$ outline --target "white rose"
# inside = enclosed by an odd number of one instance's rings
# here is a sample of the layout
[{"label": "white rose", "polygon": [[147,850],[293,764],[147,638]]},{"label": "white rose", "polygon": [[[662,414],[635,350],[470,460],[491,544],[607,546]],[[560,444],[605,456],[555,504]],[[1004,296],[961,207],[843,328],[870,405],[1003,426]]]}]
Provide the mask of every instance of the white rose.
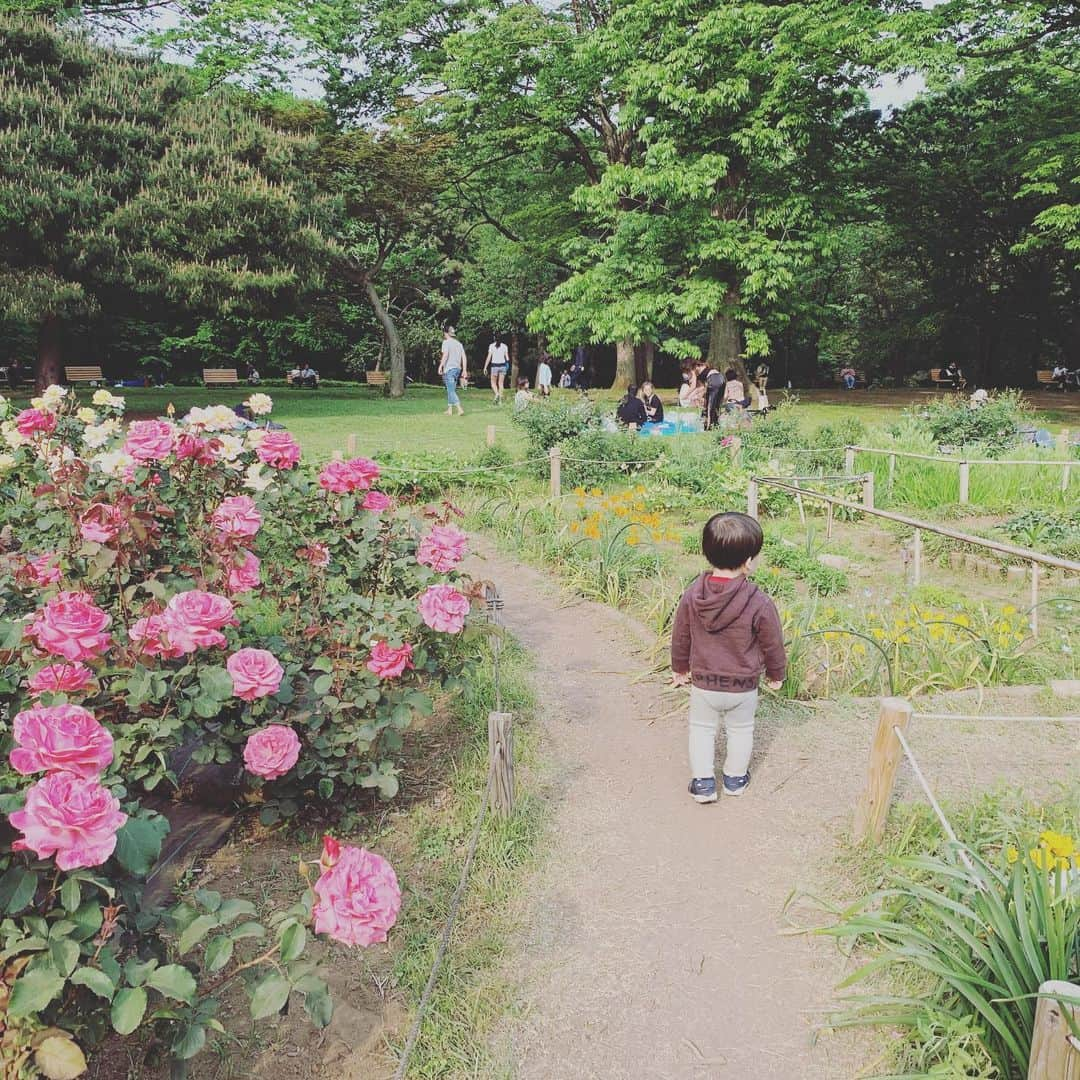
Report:
[{"label": "white rose", "polygon": [[225,433],[217,437],[220,443],[220,447],[217,453],[218,459],[229,462],[234,461],[240,454],[244,452],[244,444],[242,440],[233,434]]},{"label": "white rose", "polygon": [[91,425],[97,423],[97,416],[93,409],[86,407],[82,407],[77,410],[76,415],[77,419],[87,425]]},{"label": "white rose", "polygon": [[0,474],[4,473],[11,470],[15,466],[16,462],[14,456],[5,453],[0,455]]},{"label": "white rose", "polygon": [[29,444],[31,440],[21,435],[18,431],[15,420],[9,420],[0,425],[0,430],[7,445],[12,449],[16,449]]},{"label": "white rose", "polygon": [[245,403],[254,415],[267,415],[272,411],[273,405],[271,397],[264,393],[254,393],[249,397]]},{"label": "white rose", "polygon": [[46,407],[53,411],[59,408],[68,392],[66,388],[55,384],[46,388],[41,398],[45,403]]},{"label": "white rose", "polygon": [[102,473],[112,476],[119,476],[127,467],[135,465],[134,458],[120,450],[116,450],[97,455],[91,462],[98,467]]},{"label": "white rose", "polygon": [[90,449],[99,449],[103,446],[115,435],[119,428],[119,423],[113,418],[100,424],[87,426],[83,433],[83,441]]},{"label": "white rose", "polygon": [[261,462],[254,462],[247,468],[243,485],[250,490],[257,492],[262,492],[272,484],[273,480],[272,474],[264,468]]},{"label": "white rose", "polygon": [[125,409],[125,398],[114,395],[105,389],[98,389],[92,396],[92,403],[96,405],[121,410]]},{"label": "white rose", "polygon": [[229,431],[235,429],[238,424],[238,418],[234,411],[227,405],[212,405],[207,411],[208,425],[209,430]]},{"label": "white rose", "polygon": [[256,449],[260,444],[265,435],[265,429],[260,428],[248,429],[245,437],[245,441],[249,449]]}]

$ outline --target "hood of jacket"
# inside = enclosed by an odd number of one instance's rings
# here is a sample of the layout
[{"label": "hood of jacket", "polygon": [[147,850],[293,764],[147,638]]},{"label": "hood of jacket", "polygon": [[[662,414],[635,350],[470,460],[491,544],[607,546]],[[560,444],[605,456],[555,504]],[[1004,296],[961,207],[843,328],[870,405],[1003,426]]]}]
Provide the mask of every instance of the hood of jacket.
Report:
[{"label": "hood of jacket", "polygon": [[710,633],[721,632],[738,620],[754,602],[759,592],[758,588],[744,576],[725,581],[721,584],[711,578],[711,572],[704,572],[693,586],[690,599],[694,613]]}]

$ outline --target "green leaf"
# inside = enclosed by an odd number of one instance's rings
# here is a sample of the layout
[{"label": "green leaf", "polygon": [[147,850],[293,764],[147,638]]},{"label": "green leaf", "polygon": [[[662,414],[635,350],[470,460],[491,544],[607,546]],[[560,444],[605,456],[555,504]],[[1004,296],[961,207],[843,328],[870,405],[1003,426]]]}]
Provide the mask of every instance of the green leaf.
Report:
[{"label": "green leaf", "polygon": [[332,778],[324,777],[318,781],[318,793],[320,797],[327,800],[332,797],[334,790],[334,782]]},{"label": "green leaf", "polygon": [[77,1043],[65,1033],[59,1034],[52,1034],[41,1041],[34,1052],[34,1062],[40,1074],[48,1080],[75,1080],[86,1072],[87,1064],[84,1053]]},{"label": "green leaf", "polygon": [[216,913],[221,924],[225,925],[241,915],[256,915],[256,908],[254,904],[244,899],[232,898],[223,903]]},{"label": "green leaf", "polygon": [[12,650],[18,648],[22,641],[24,633],[24,627],[22,623],[6,620],[0,620],[0,650]]},{"label": "green leaf", "polygon": [[234,688],[232,678],[224,667],[214,666],[201,669],[199,673],[199,685],[205,695],[219,702],[229,701],[234,695]]},{"label": "green leaf", "polygon": [[194,699],[192,705],[197,716],[204,719],[213,719],[221,712],[223,703],[218,699],[207,695],[200,695]]},{"label": "green leaf", "polygon": [[193,897],[197,903],[208,912],[213,913],[217,912],[222,903],[222,897],[220,893],[213,890],[205,889],[197,889]]},{"label": "green leaf", "polygon": [[219,925],[219,921],[216,915],[201,915],[191,922],[180,935],[177,948],[180,955],[184,955],[202,940],[210,931]]},{"label": "green leaf", "polygon": [[307,936],[305,927],[298,923],[293,923],[286,928],[281,937],[280,950],[280,959],[284,964],[294,960],[302,954],[306,945]]},{"label": "green leaf", "polygon": [[291,989],[288,980],[276,972],[271,972],[265,976],[256,984],[251,998],[250,1009],[252,1017],[257,1020],[279,1013],[288,999]]},{"label": "green leaf", "polygon": [[329,673],[333,671],[333,662],[331,658],[324,655],[320,655],[310,664],[311,670],[320,672]]},{"label": "green leaf", "polygon": [[168,821],[159,814],[142,812],[138,817],[131,816],[117,834],[116,857],[123,868],[135,876],[146,877],[159,857],[163,840],[169,830]]},{"label": "green leaf", "polygon": [[185,1061],[197,1055],[204,1048],[206,1041],[206,1028],[200,1024],[192,1024],[183,1027],[171,1046],[171,1050],[174,1056],[180,1060]]},{"label": "green leaf", "polygon": [[121,1035],[127,1035],[133,1032],[141,1023],[147,1007],[147,991],[142,987],[122,988],[117,992],[111,1008],[111,1019],[114,1030]]},{"label": "green leaf", "polygon": [[110,1002],[115,990],[115,985],[106,973],[100,969],[89,967],[80,967],[75,970],[70,977],[70,981],[75,985],[84,986],[98,996]]},{"label": "green leaf", "polygon": [[330,674],[323,674],[316,678],[312,685],[312,689],[315,694],[321,696],[329,693],[333,685],[333,676]]},{"label": "green leaf", "polygon": [[60,891],[60,897],[62,905],[67,912],[72,913],[77,910],[81,902],[81,887],[79,881],[74,878],[68,878],[64,883]]},{"label": "green leaf", "polygon": [[0,879],[0,910],[8,914],[15,914],[24,909],[32,900],[36,891],[38,879],[36,873],[20,866],[11,866]]},{"label": "green leaf", "polygon": [[233,954],[233,939],[226,935],[219,935],[210,941],[205,952],[205,964],[208,971],[215,972],[226,966]]},{"label": "green leaf", "polygon": [[250,921],[241,924],[232,930],[229,935],[234,941],[246,938],[261,938],[265,936],[266,932],[265,928],[261,923]]},{"label": "green leaf", "polygon": [[26,973],[15,981],[9,1001],[8,1010],[11,1017],[22,1017],[31,1016],[41,1012],[62,990],[65,984],[65,979],[51,969],[43,967]]},{"label": "green leaf", "polygon": [[193,1002],[196,991],[196,982],[191,970],[179,964],[170,964],[158,968],[151,973],[146,984],[166,996],[189,1004]]},{"label": "green leaf", "polygon": [[99,931],[103,921],[103,911],[100,903],[95,899],[88,899],[71,915],[71,921],[75,922],[75,927],[70,936],[76,941],[84,941],[93,936]]},{"label": "green leaf", "polygon": [[333,1014],[333,1003],[329,993],[307,993],[304,997],[304,1007],[314,1025],[318,1028],[325,1028],[331,1022]]},{"label": "green leaf", "polygon": [[154,958],[144,962],[133,956],[124,965],[124,975],[128,983],[134,986],[142,986],[146,982],[149,975],[158,965],[158,961]]},{"label": "green leaf", "polygon": [[73,972],[79,960],[80,950],[77,942],[68,937],[62,937],[56,940],[50,941],[49,948],[49,955],[54,967],[65,978]]}]

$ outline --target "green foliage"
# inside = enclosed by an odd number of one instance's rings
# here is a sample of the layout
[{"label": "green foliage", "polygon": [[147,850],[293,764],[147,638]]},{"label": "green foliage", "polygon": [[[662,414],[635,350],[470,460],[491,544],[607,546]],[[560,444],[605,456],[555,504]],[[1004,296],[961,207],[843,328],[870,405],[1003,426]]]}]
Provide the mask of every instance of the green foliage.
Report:
[{"label": "green foliage", "polygon": [[831,596],[846,591],[849,585],[845,572],[824,565],[811,553],[802,548],[793,546],[769,534],[766,538],[762,559],[769,567],[778,567],[789,571],[805,582],[811,591],[821,596]]},{"label": "green foliage", "polygon": [[748,459],[759,460],[767,459],[769,450],[784,449],[804,449],[810,446],[801,428],[797,402],[783,402],[765,416],[755,421],[748,430],[740,434],[744,454]]},{"label": "green foliage", "polygon": [[651,469],[650,463],[659,461],[664,453],[661,438],[646,438],[627,432],[611,432],[592,427],[575,436],[559,442],[559,447],[563,457],[562,484],[571,487],[599,485],[615,479],[631,477],[644,472],[647,479]]},{"label": "green foliage", "polygon": [[934,400],[920,418],[937,444],[959,448],[971,448],[988,456],[1000,456],[1004,451],[1020,442],[1019,427],[1032,426],[1033,412],[1019,391],[1006,391],[992,395],[983,408],[973,409],[963,397],[945,397]]},{"label": "green foliage", "polygon": [[513,422],[525,431],[530,451],[534,454],[544,453],[556,445],[600,425],[601,413],[598,407],[586,399],[566,401],[550,399],[536,403],[532,406],[514,414]]},{"label": "green foliage", "polygon": [[1080,509],[1074,507],[1062,512],[1039,510],[1027,510],[1010,518],[998,527],[1010,539],[1019,545],[1054,554],[1064,558],[1080,559]]}]

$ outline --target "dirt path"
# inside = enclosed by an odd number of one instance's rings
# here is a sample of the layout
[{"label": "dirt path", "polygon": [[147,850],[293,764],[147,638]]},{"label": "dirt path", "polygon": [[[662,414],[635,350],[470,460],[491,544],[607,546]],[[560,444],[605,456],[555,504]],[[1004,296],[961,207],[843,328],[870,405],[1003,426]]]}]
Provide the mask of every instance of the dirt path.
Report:
[{"label": "dirt path", "polygon": [[[483,545],[471,572],[497,582],[505,600],[504,621],[534,657],[543,732],[555,774],[551,851],[533,886],[520,953],[508,966],[520,986],[519,1015],[500,1035],[500,1047],[516,1080],[787,1078],[849,1080],[882,1051],[876,1035],[813,1038],[846,963],[825,939],[786,935],[785,902],[795,888],[812,888],[849,817],[862,781],[872,707],[838,716],[766,705],[759,714],[751,790],[745,797],[700,807],[687,797],[685,698],[654,677],[632,681],[646,666],[647,633],[638,624],[605,606],[570,600],[544,575]],[[926,752],[944,791],[1004,777],[1020,766],[1009,752],[993,754],[980,733],[961,754],[935,737]],[[1061,746],[1046,746],[1047,758],[1060,760]],[[1027,757],[1024,773],[1039,766]]]}]

